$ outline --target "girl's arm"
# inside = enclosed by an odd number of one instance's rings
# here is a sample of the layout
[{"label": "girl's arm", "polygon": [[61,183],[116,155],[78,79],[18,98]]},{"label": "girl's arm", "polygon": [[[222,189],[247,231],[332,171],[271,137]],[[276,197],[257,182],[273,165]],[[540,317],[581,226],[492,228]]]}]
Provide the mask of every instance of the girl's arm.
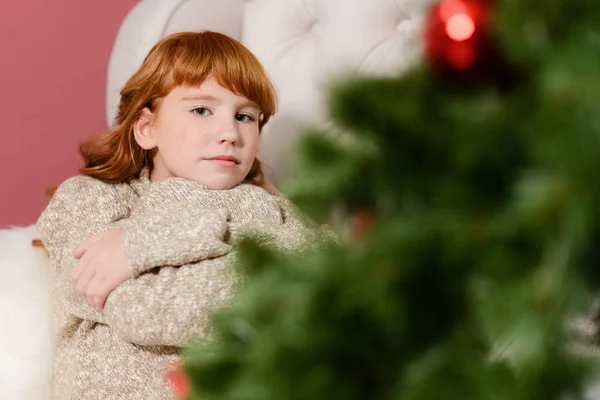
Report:
[{"label": "girl's arm", "polygon": [[273,225],[262,226],[259,230],[254,229],[250,226],[232,224],[231,228],[233,237],[239,237],[250,234],[263,243],[270,246],[275,247],[283,251],[293,252],[309,248],[316,248],[330,242],[340,242],[335,232],[318,225],[301,213],[299,209],[283,194],[277,194],[276,199],[283,222],[283,226]]},{"label": "girl's arm", "polygon": [[128,280],[111,292],[106,302],[103,314],[107,322],[120,337],[127,341],[141,345],[161,345],[182,347],[189,344],[190,339],[211,339],[212,314],[215,310],[228,304],[236,291],[240,276],[235,272],[233,264],[235,251],[226,255],[179,267],[162,267],[141,275],[136,279]]},{"label": "girl's arm", "polygon": [[78,318],[100,322],[104,322],[103,316],[88,305],[77,293],[70,279],[69,274],[77,261],[71,254],[85,239],[108,229],[113,221],[127,217],[129,213],[129,204],[133,199],[134,194],[127,185],[110,185],[93,178],[78,176],[69,179],[61,184],[37,222],[37,229],[41,239],[49,255],[54,277],[54,288],[59,307],[67,314]]},{"label": "girl's arm", "polygon": [[[115,220],[127,224],[131,204],[136,201],[137,196],[128,184],[108,184],[94,178],[78,176],[67,180],[58,189],[46,209],[39,218],[37,226],[41,239],[49,253],[55,278],[55,289],[60,308],[67,314],[82,319],[105,323],[104,316],[86,303],[85,299],[76,292],[70,274],[77,261],[71,253],[88,238],[115,226]],[[139,262],[140,268],[159,265],[164,261],[164,254],[154,250],[167,246],[167,252],[171,251],[182,257],[183,262],[193,262],[226,254],[230,251],[230,246],[224,243],[221,236],[227,230],[226,217],[221,211],[209,210],[188,207],[188,220],[194,222],[192,229],[189,224],[173,225],[173,218],[179,218],[177,213],[172,213],[168,208],[149,219],[130,219],[129,230],[139,241],[130,240],[130,251]],[[164,246],[153,246],[161,242]]]},{"label": "girl's arm", "polygon": [[[211,317],[214,311],[230,302],[241,278],[234,269],[235,251],[224,256],[201,261],[200,263],[178,267],[161,267],[143,274],[136,279],[129,280],[117,287],[107,298],[104,314],[108,322],[120,335],[128,341],[142,345],[159,345],[184,346],[189,343],[190,338],[210,339]],[[335,239],[330,233],[319,231],[317,225],[305,219],[292,203],[281,195],[278,202],[283,218],[283,224],[261,224],[260,228],[245,228],[252,225],[230,223],[229,235],[234,242],[240,237],[249,234],[269,245],[284,251],[297,251],[310,247],[317,246]]]},{"label": "girl's arm", "polygon": [[217,191],[209,189],[192,181],[179,178],[171,178],[156,182],[142,190],[142,195],[132,207],[131,216],[114,224],[123,229],[112,229],[87,239],[73,254],[79,260],[70,273],[78,293],[86,298],[89,305],[99,310],[103,308],[108,295],[117,287],[128,279],[135,278],[154,267],[177,266],[200,261],[199,255],[204,254],[204,259],[225,255],[230,248],[223,240],[227,226],[221,222],[229,219],[229,209],[234,210],[233,216],[238,222],[247,223],[257,219],[263,225],[270,222],[281,225],[280,210],[275,196],[269,195],[265,190],[249,184],[244,184],[230,190]]},{"label": "girl's arm", "polygon": [[[182,266],[154,268],[120,285],[108,298],[104,313],[98,312],[88,305],[75,291],[68,275],[76,262],[71,253],[85,238],[110,228],[115,220],[126,217],[131,199],[127,200],[128,188],[106,184],[91,178],[77,177],[65,182],[59,189],[38,223],[42,239],[50,252],[57,274],[59,296],[64,300],[63,309],[76,317],[109,324],[125,340],[142,345],[160,345],[183,346],[187,344],[190,337],[209,338],[210,320],[213,310],[227,303],[234,293],[238,278],[231,268],[231,261],[235,256],[233,252],[207,259],[204,245],[198,246],[200,263]],[[173,231],[170,223],[161,222],[161,218],[174,218],[172,214],[157,215],[145,229],[143,224],[144,218],[131,219],[131,227],[142,236],[145,231],[154,239],[138,243],[140,251],[147,250],[161,238],[171,246],[179,246],[183,242],[191,241],[193,247],[200,239],[193,236],[202,233],[204,229],[192,230],[192,236],[187,229]],[[308,242],[298,236],[309,232],[299,216],[294,216],[293,207],[284,198],[281,209],[286,218],[283,224],[271,229],[265,229],[263,237],[279,247],[293,249],[301,248]],[[149,268],[156,259],[141,254],[144,267]],[[226,216],[215,210],[216,215],[221,215],[223,227],[227,224]],[[207,211],[189,207],[198,211],[197,219]],[[154,256],[161,257],[161,252],[157,251]]]},{"label": "girl's arm", "polygon": [[[214,311],[228,304],[234,295],[241,277],[234,269],[235,250],[227,255],[180,267],[160,267],[143,274],[136,279],[128,280],[116,288],[107,298],[104,313],[107,321],[125,340],[142,345],[155,345],[186,346],[191,338],[202,339],[210,339],[211,318]],[[285,251],[297,251],[323,242],[324,236],[306,221],[287,199],[282,198],[280,206],[284,217],[283,224],[272,224],[266,223],[259,226],[230,224],[229,234],[234,242],[240,237],[250,234],[264,243]]]},{"label": "girl's arm", "polygon": [[224,241],[227,234],[229,215],[226,209],[212,209],[199,206],[195,200],[185,200],[153,207],[144,213],[118,221],[114,226],[122,228],[124,233],[123,237],[128,266],[131,272],[131,277],[135,278],[157,267],[176,267],[200,261],[225,255],[231,251],[231,246]]}]

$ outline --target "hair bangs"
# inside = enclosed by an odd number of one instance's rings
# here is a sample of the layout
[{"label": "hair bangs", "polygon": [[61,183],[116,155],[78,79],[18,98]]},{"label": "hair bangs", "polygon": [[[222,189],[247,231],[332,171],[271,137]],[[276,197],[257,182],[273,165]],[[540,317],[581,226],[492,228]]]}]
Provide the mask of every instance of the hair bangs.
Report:
[{"label": "hair bangs", "polygon": [[171,85],[170,90],[177,86],[188,86],[195,87],[199,86],[207,79],[212,77],[222,86],[236,94],[247,98],[257,104],[263,114],[264,121],[261,126],[275,113],[277,100],[274,88],[265,70],[253,54],[239,42],[227,36],[213,33],[209,36],[186,37],[185,41],[194,41],[183,46],[176,46],[171,69]]}]

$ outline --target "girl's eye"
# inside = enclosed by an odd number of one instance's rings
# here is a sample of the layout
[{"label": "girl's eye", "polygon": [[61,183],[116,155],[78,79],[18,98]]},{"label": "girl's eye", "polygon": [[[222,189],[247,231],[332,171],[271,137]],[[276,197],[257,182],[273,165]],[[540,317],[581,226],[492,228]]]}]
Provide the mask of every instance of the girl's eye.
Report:
[{"label": "girl's eye", "polygon": [[199,107],[191,110],[192,113],[199,116],[207,116],[211,114],[210,110],[208,108],[204,107]]},{"label": "girl's eye", "polygon": [[238,113],[235,117],[237,121],[242,122],[252,122],[256,121],[256,119],[253,115],[249,114]]}]

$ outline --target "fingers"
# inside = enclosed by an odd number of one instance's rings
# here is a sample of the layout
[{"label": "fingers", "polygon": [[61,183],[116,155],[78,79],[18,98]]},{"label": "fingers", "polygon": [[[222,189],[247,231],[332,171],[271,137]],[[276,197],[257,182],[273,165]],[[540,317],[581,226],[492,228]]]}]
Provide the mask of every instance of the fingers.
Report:
[{"label": "fingers", "polygon": [[87,295],[86,293],[85,297],[86,301],[90,307],[95,308],[94,305],[94,296],[92,295]]},{"label": "fingers", "polygon": [[73,251],[72,256],[77,259],[80,259],[83,255],[85,253],[86,249],[83,244],[82,246]]},{"label": "fingers", "polygon": [[71,271],[69,275],[74,284],[77,285],[78,282],[82,273],[86,268],[92,255],[92,253],[86,250],[78,260],[75,266]]},{"label": "fingers", "polygon": [[73,256],[78,259],[69,275],[78,294],[83,297],[88,304],[99,311],[103,308],[107,298],[112,290],[131,277],[131,271],[127,264],[126,254],[124,252],[121,232],[115,229],[107,231],[89,238],[77,249],[73,252]]},{"label": "fingers", "polygon": [[101,285],[98,289],[94,297],[94,307],[99,311],[101,311],[104,307],[107,298],[110,292],[109,288],[106,284],[107,280],[104,280],[101,284]]},{"label": "fingers", "polygon": [[111,287],[108,279],[104,278],[100,278],[100,276],[96,274],[95,276],[89,284],[86,290],[86,302],[92,307],[98,311],[101,311],[104,307],[105,302],[111,290]]},{"label": "fingers", "polygon": [[83,293],[80,293],[85,299],[88,305],[100,312],[103,302],[102,289],[104,278],[101,278],[99,274],[94,274],[92,278],[87,285]]},{"label": "fingers", "polygon": [[108,284],[108,280],[89,268],[84,270],[79,280],[76,284],[76,289],[79,295],[83,297],[89,306],[99,311],[101,311],[111,289],[110,285]]},{"label": "fingers", "polygon": [[72,254],[74,258],[79,259],[83,256],[83,255],[90,247],[91,246],[99,241],[103,238],[105,232],[92,236],[84,241],[78,248],[74,250]]},{"label": "fingers", "polygon": [[84,265],[80,274],[74,282],[75,288],[78,294],[84,296],[86,292],[88,284],[89,284],[96,273],[95,269],[89,268],[85,268],[85,265]]},{"label": "fingers", "polygon": [[101,312],[107,297],[110,292],[110,286],[107,284],[108,280],[97,273],[95,269],[87,267],[88,262],[87,253],[84,259],[83,257],[78,263],[78,267],[80,268],[80,275],[75,278],[74,281],[75,288],[78,294],[83,297],[89,306]]},{"label": "fingers", "polygon": [[79,259],[75,266],[71,271],[69,275],[71,280],[74,284],[76,284],[81,274],[84,269],[85,261],[84,259]]},{"label": "fingers", "polygon": [[103,296],[94,294],[95,290],[89,290],[89,294],[86,295],[86,301],[90,307],[91,307],[98,311],[101,311],[104,303]]},{"label": "fingers", "polygon": [[90,306],[94,307],[94,297],[90,294],[95,284],[94,278],[98,279],[98,277],[95,270],[91,268],[86,268],[89,262],[91,256],[90,253],[85,253],[79,260],[71,272],[70,277],[72,280],[76,291],[80,296],[84,297],[86,301]]},{"label": "fingers", "polygon": [[107,296],[103,295],[98,295],[94,296],[94,307],[95,307],[97,311],[102,311],[104,307],[104,306]]}]

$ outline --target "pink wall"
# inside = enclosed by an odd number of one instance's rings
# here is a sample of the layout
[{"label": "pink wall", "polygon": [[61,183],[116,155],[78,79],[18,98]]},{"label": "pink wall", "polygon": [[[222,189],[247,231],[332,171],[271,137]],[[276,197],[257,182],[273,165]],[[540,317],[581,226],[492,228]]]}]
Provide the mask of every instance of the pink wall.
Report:
[{"label": "pink wall", "polygon": [[44,191],[46,187],[58,184],[68,177],[77,173],[80,163],[77,144],[83,139],[106,128],[104,107],[107,65],[111,49],[121,21],[138,0],[111,0],[93,1],[71,0],[21,0],[0,2],[0,228],[10,225],[26,225],[35,222],[45,204]]}]

